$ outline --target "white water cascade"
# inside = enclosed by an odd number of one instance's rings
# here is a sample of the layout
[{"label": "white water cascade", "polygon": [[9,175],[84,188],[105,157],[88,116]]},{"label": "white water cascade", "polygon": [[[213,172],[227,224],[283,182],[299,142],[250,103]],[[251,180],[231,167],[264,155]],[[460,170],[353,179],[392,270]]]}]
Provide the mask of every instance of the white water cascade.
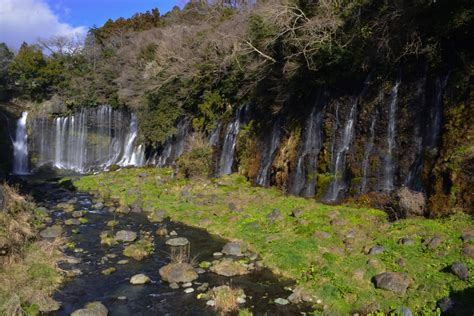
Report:
[{"label": "white water cascade", "polygon": [[271,170],[272,164],[276,154],[276,152],[279,146],[281,135],[281,129],[280,122],[278,119],[274,124],[272,130],[271,137],[265,147],[261,161],[259,173],[256,180],[256,184],[262,186],[269,186],[271,179]]},{"label": "white water cascade", "polygon": [[225,132],[225,136],[220,158],[218,175],[226,175],[232,173],[232,168],[234,161],[234,155],[236,146],[237,138],[240,128],[240,119],[241,111],[239,110],[236,114],[234,121],[229,124]]},{"label": "white water cascade", "polygon": [[398,101],[398,93],[400,82],[398,80],[392,90],[390,103],[389,106],[389,119],[387,129],[387,151],[385,157],[383,160],[383,174],[381,190],[385,191],[392,191],[394,188],[394,174],[395,170],[393,154],[396,146],[396,117]]},{"label": "white water cascade", "polygon": [[[332,172],[333,176],[327,195],[326,199],[330,202],[334,202],[339,198],[340,192],[344,190],[346,186],[346,183],[344,177],[345,173],[345,169],[346,155],[351,147],[352,142],[354,135],[354,128],[357,110],[357,100],[358,99],[354,100],[347,120],[345,125],[340,143],[334,153],[335,155],[335,159]],[[335,115],[338,117],[338,114]]]},{"label": "white water cascade", "polygon": [[360,191],[362,194],[367,192],[367,186],[369,175],[369,167],[370,155],[372,154],[374,147],[375,131],[376,119],[378,114],[378,110],[374,110],[374,114],[373,114],[369,132],[370,132],[369,140],[368,141],[365,146],[363,159],[362,164],[362,175]]},{"label": "white water cascade", "polygon": [[14,155],[13,170],[13,174],[20,175],[24,175],[29,174],[28,157],[28,136],[26,128],[26,124],[27,120],[28,112],[23,112],[21,118],[17,122],[16,132],[15,139],[13,143]]},{"label": "white water cascade", "polygon": [[298,157],[295,168],[290,181],[289,193],[306,197],[311,197],[315,195],[315,191],[316,181],[315,174],[317,170],[317,164],[318,156],[322,146],[322,123],[321,110],[315,106],[312,110],[310,115],[307,121],[302,135],[303,141],[300,147]]},{"label": "white water cascade", "polygon": [[103,170],[114,164],[124,166],[131,165],[140,166],[144,164],[144,147],[137,144],[138,124],[135,115],[122,110],[114,110],[111,106],[104,105],[94,108],[83,108],[79,111],[69,116],[59,117],[52,119],[48,117],[38,117],[33,119],[31,123],[33,132],[30,143],[30,150],[36,167],[47,165],[60,169],[71,170],[81,173],[85,173],[96,170]]}]

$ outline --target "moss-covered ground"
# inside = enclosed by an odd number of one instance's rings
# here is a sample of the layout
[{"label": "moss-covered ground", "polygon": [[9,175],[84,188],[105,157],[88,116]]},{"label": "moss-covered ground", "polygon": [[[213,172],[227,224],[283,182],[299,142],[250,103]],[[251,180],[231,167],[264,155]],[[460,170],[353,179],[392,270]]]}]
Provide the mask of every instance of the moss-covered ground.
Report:
[{"label": "moss-covered ground", "polygon": [[[233,175],[219,179],[203,180],[177,180],[172,177],[172,171],[168,169],[137,169],[127,169],[83,177],[75,181],[76,188],[93,192],[105,198],[114,198],[124,204],[141,203],[145,210],[163,209],[171,219],[206,229],[210,232],[226,238],[243,240],[249,248],[259,253],[266,265],[280,275],[292,278],[302,285],[310,289],[321,302],[314,306],[316,311],[329,310],[342,314],[378,310],[386,313],[397,307],[406,306],[415,312],[425,314],[437,314],[436,301],[443,297],[456,294],[458,298],[465,299],[465,304],[469,304],[468,294],[473,285],[473,280],[463,281],[448,271],[453,262],[460,261],[466,264],[471,274],[474,272],[474,260],[462,255],[462,232],[474,228],[474,220],[463,212],[444,219],[406,219],[391,223],[384,212],[374,209],[359,208],[343,205],[323,205],[314,200],[282,195],[278,190],[252,187],[245,178]],[[375,288],[373,281],[374,276],[383,271],[405,272],[413,281],[405,295]],[[444,242],[438,247],[430,250],[424,243],[434,236],[440,236]],[[375,245],[384,246],[385,252],[375,255],[367,255],[368,250]],[[414,239],[414,245],[403,245],[398,242],[403,237]],[[294,210],[304,211],[297,217],[291,215]],[[275,220],[268,219],[268,215],[273,212],[277,215]]]}]

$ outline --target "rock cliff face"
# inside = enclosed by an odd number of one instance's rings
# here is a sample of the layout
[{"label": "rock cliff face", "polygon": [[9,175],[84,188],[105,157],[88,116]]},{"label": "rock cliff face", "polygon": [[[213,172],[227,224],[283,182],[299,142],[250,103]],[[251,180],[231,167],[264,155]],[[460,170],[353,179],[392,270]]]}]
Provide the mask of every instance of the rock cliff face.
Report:
[{"label": "rock cliff face", "polygon": [[[220,122],[217,129],[209,136],[210,143],[219,154],[216,175],[237,171],[252,179],[255,185],[265,186],[276,185],[286,193],[316,198],[328,202],[335,202],[350,198],[370,197],[375,199],[392,194],[398,188],[405,187],[426,193],[429,202],[428,213],[432,215],[444,214],[456,208],[472,211],[474,207],[473,201],[474,118],[472,80],[449,69],[440,73],[431,73],[425,69],[414,75],[401,73],[390,79],[370,76],[363,82],[354,84],[359,89],[345,89],[330,87],[315,87],[314,92],[298,105],[289,102],[277,116],[259,114],[257,105],[246,106],[246,120],[240,111],[230,122]],[[165,157],[170,152],[179,152],[180,141],[169,141],[161,152],[156,152],[156,157]],[[182,123],[178,128],[176,140],[183,139],[193,131]],[[162,158],[157,161],[170,161]]]}]

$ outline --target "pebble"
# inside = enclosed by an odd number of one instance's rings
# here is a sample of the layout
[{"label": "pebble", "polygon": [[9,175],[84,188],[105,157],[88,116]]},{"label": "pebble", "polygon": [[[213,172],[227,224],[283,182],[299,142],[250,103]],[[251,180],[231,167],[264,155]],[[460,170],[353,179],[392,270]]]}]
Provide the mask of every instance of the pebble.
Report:
[{"label": "pebble", "polygon": [[215,301],[213,300],[208,300],[206,303],[207,306],[211,306],[211,307],[215,306]]},{"label": "pebble", "polygon": [[118,260],[117,264],[122,265],[128,264],[129,262],[129,260],[124,259],[119,261]]},{"label": "pebble", "polygon": [[188,288],[187,288],[183,291],[187,294],[189,294],[194,292],[195,291],[194,288],[190,287]]},{"label": "pebble", "polygon": [[176,283],[170,283],[170,285],[169,285],[171,289],[178,289],[179,287],[180,286]]},{"label": "pebble", "polygon": [[128,298],[125,296],[120,296],[116,298],[119,300],[125,300]]},{"label": "pebble", "polygon": [[214,252],[213,255],[215,257],[221,257],[224,255],[220,252]]},{"label": "pebble", "polygon": [[274,302],[279,305],[285,305],[289,304],[289,301],[287,299],[281,298],[276,298]]},{"label": "pebble", "polygon": [[177,232],[173,230],[174,231],[172,231],[168,234],[171,236],[176,236],[179,234]]},{"label": "pebble", "polygon": [[188,283],[183,283],[182,286],[183,288],[187,288],[192,287],[192,283],[190,282],[186,282]]}]

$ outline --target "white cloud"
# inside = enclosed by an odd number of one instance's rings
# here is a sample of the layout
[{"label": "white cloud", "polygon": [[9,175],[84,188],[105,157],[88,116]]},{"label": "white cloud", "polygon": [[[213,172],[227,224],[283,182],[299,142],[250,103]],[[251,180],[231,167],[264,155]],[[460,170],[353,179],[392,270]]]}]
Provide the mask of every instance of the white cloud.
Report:
[{"label": "white cloud", "polygon": [[66,23],[62,23],[44,0],[0,0],[0,42],[5,42],[10,47],[14,49],[18,49],[22,42],[34,43],[40,38],[44,39],[54,36],[84,36],[86,32],[86,28],[82,26],[78,27],[74,27]]}]

